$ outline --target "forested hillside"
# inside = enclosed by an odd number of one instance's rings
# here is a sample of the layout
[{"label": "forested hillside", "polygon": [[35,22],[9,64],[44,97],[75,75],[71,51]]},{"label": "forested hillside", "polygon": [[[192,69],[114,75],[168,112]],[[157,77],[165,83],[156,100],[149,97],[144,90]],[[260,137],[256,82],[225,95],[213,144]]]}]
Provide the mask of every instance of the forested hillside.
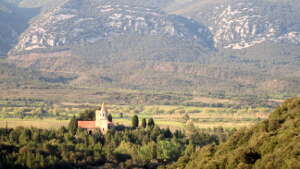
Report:
[{"label": "forested hillside", "polygon": [[0,60],[0,88],[12,89],[15,88],[24,88],[22,89],[31,88],[38,88],[42,89],[62,87],[66,83],[70,80],[72,80],[72,77],[66,77],[58,75],[54,73],[41,73],[43,72],[36,71],[29,69],[16,67],[15,65],[5,63]]},{"label": "forested hillside", "polygon": [[193,168],[204,169],[224,169],[222,168],[231,169],[243,168],[252,169],[300,169],[300,138],[299,134],[300,130],[300,99],[298,98],[287,100],[284,104],[277,108],[270,116],[268,120],[264,121],[249,129],[245,129],[238,131],[224,143],[217,146],[213,145],[206,146],[200,149],[191,156],[185,156],[181,158],[175,163],[167,167],[171,169],[178,168],[195,169]]}]

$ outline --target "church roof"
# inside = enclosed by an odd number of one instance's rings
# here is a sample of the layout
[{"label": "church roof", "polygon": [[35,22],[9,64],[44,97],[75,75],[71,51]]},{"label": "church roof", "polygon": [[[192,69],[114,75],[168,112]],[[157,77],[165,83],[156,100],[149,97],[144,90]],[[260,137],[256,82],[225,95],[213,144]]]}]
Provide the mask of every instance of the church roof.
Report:
[{"label": "church roof", "polygon": [[78,121],[78,127],[80,128],[84,128],[88,129],[97,128],[96,125],[95,121]]}]

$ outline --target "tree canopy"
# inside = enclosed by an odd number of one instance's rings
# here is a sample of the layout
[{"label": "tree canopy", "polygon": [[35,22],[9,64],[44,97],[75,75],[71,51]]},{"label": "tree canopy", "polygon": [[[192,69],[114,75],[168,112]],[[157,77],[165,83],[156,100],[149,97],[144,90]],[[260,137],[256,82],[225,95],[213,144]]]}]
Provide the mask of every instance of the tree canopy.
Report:
[{"label": "tree canopy", "polygon": [[233,169],[239,168],[256,169],[279,169],[283,168],[288,169],[299,169],[300,163],[300,140],[298,134],[300,131],[300,97],[288,100],[279,107],[270,115],[269,119],[262,122],[249,129],[245,128],[234,133],[226,142],[219,145],[208,145],[207,142],[211,142],[211,138],[203,138],[204,135],[194,135],[195,140],[192,140],[192,144],[207,145],[191,155],[187,155],[182,157],[175,163],[166,167],[170,169],[176,168],[195,169],[205,169],[209,168],[214,169],[220,168]]},{"label": "tree canopy", "polygon": [[134,115],[132,118],[132,126],[133,128],[137,128],[139,125],[139,119],[137,115]]}]

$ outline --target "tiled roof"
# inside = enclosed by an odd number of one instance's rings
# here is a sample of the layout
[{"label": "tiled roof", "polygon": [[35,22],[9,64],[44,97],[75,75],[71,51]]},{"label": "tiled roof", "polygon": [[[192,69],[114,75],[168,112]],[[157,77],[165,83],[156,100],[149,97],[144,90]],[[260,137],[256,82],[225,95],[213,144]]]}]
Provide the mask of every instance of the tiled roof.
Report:
[{"label": "tiled roof", "polygon": [[78,121],[78,127],[81,128],[85,128],[89,129],[93,128],[97,128],[95,124],[95,121]]}]

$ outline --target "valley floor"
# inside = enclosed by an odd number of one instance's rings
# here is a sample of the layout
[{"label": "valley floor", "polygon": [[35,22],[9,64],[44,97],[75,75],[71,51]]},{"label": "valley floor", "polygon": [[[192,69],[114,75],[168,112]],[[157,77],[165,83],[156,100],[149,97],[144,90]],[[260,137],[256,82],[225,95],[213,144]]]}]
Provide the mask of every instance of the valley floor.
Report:
[{"label": "valley floor", "polygon": [[[57,129],[63,126],[67,127],[69,120],[59,120],[48,118],[44,119],[0,119],[0,128],[4,128],[6,127],[10,128],[23,127],[34,127],[44,129]],[[255,124],[255,121],[240,121],[220,122],[216,122],[214,118],[211,118],[212,122],[193,122],[196,127],[204,129],[211,128],[211,129],[220,127],[225,128],[231,129],[234,128],[249,127]],[[156,124],[163,128],[169,128],[172,130],[180,129],[179,130],[183,129],[187,127],[186,123],[173,120],[163,119],[155,119]],[[119,124],[120,124],[127,126],[131,126],[131,119],[113,119],[114,123]]]},{"label": "valley floor", "polygon": [[272,105],[278,104],[282,101],[277,99],[251,98],[245,99],[229,97],[212,97],[200,95],[188,95],[177,93],[152,93],[148,91],[137,91],[109,89],[105,90],[97,89],[68,89],[14,89],[0,90],[0,127],[5,127],[6,125],[10,128],[14,128],[18,126],[44,128],[58,128],[62,126],[67,126],[69,120],[72,116],[77,115],[83,111],[96,108],[103,102],[107,103],[109,113],[113,114],[113,122],[127,126],[131,126],[131,119],[133,115],[138,115],[140,119],[144,118],[146,119],[153,118],[159,126],[166,128],[168,127],[172,130],[186,128],[188,121],[192,121],[194,126],[200,128],[216,128],[221,127],[230,129],[231,128],[249,127],[258,122],[267,118],[272,109]]}]

